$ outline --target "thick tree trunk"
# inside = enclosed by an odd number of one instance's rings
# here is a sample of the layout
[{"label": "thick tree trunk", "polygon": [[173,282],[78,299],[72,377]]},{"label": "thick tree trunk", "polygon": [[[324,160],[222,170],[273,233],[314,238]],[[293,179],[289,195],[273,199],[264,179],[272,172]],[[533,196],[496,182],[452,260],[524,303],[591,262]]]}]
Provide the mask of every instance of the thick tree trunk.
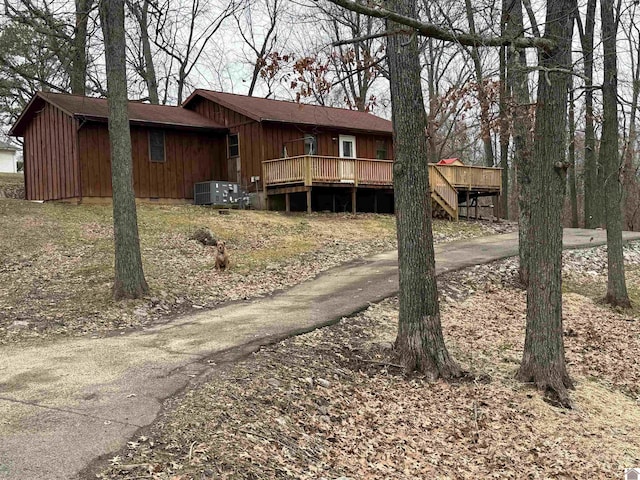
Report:
[{"label": "thick tree trunk", "polygon": [[100,8],[100,15],[105,43],[105,51],[108,93],[109,119],[109,130],[111,153],[111,167],[113,202],[115,256],[115,277],[113,289],[114,299],[137,298],[149,291],[144,276],[141,258],[132,171],[131,141],[128,111],[125,53],[124,12],[124,0],[101,1]]},{"label": "thick tree trunk", "polygon": [[605,196],[607,239],[608,273],[608,285],[605,302],[617,306],[627,308],[631,306],[626,287],[623,252],[621,202],[622,198],[620,158],[618,148],[617,79],[616,36],[616,24],[614,16],[614,0],[601,0],[601,7],[604,78],[602,89],[603,95],[603,122],[600,152],[600,164],[604,166],[605,178]]},{"label": "thick tree trunk", "polygon": [[576,175],[575,150],[575,108],[573,84],[573,80],[570,76],[569,83],[569,113],[568,117],[569,137],[569,146],[568,153],[569,157],[568,161],[569,165],[569,190],[571,213],[571,226],[574,228],[579,228]]},{"label": "thick tree trunk", "polygon": [[523,358],[517,377],[520,381],[532,383],[554,401],[566,406],[570,405],[567,389],[573,386],[567,371],[564,353],[562,318],[561,268],[562,264],[562,232],[561,217],[566,179],[565,147],[567,103],[567,72],[570,68],[570,49],[573,25],[573,14],[577,6],[576,0],[548,0],[545,37],[558,43],[553,51],[539,51],[540,65],[547,70],[548,81],[540,81],[538,88],[538,103],[535,125],[534,157],[531,166],[531,204],[535,206],[531,211],[529,235],[531,244],[536,246],[530,250],[526,332]]},{"label": "thick tree trunk", "polygon": [[[513,123],[514,161],[518,186],[519,234],[519,273],[520,281],[525,287],[528,283],[529,270],[530,242],[529,231],[531,208],[530,190],[531,178],[530,170],[531,166],[531,148],[529,139],[531,128],[529,113],[531,99],[528,84],[526,51],[510,48],[507,57],[507,81],[513,96]],[[503,0],[503,8],[505,19],[505,34],[512,36],[520,35],[524,31],[522,5],[521,0]]]},{"label": "thick tree trunk", "polygon": [[[436,283],[428,173],[427,162],[427,150],[424,128],[426,122],[420,77],[419,51],[416,35],[398,35],[389,36],[387,51],[390,75],[395,152],[394,182],[398,245],[400,288],[399,298],[400,302],[399,324],[396,347],[404,367],[409,371],[418,370],[433,379],[460,376],[460,368],[450,356],[444,342],[441,325]],[[387,5],[391,10],[413,17],[417,16],[414,0],[388,0]],[[400,29],[399,25],[389,22],[388,30]]]},{"label": "thick tree trunk", "polygon": [[584,61],[584,74],[587,87],[585,91],[585,148],[584,159],[585,163],[584,178],[584,196],[585,228],[597,228],[600,224],[601,216],[599,212],[599,192],[598,167],[595,151],[595,137],[593,103],[593,73],[594,39],[596,4],[596,0],[588,0],[585,21],[585,28],[581,35],[581,39]]},{"label": "thick tree trunk", "polygon": [[87,59],[87,29],[89,14],[93,6],[94,0],[75,0],[75,28],[73,42],[73,50],[71,76],[71,90],[74,95],[86,95]]}]

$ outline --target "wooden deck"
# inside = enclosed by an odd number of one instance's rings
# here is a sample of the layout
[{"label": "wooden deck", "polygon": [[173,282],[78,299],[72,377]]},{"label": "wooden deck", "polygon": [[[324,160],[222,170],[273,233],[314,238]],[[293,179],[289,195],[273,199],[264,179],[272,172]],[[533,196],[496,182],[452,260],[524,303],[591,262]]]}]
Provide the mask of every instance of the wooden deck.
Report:
[{"label": "wooden deck", "polygon": [[392,172],[393,160],[350,159],[322,156],[311,156],[307,155],[264,161],[263,166],[263,177],[267,188],[277,186],[300,184],[311,187],[315,184],[337,184],[345,186],[385,186],[391,188],[393,184]]},{"label": "wooden deck", "polygon": [[[308,202],[310,206],[311,190],[314,186],[343,187],[352,188],[355,210],[355,192],[357,188],[376,188],[393,189],[393,160],[356,159],[311,155],[293,157],[270,160],[263,162],[264,190],[267,195],[286,194],[288,203],[288,193],[307,191]],[[459,204],[460,198],[466,198],[468,203],[470,197],[491,194],[500,195],[502,184],[502,169],[471,166],[445,166],[429,164],[429,173],[431,196],[453,220],[458,218]]]}]

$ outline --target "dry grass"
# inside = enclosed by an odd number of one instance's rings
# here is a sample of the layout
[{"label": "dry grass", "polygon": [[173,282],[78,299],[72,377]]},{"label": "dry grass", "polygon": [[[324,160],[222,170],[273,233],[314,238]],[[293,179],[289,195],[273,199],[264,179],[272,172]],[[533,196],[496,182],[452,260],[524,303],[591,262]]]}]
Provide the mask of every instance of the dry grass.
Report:
[{"label": "dry grass", "polygon": [[21,173],[0,173],[0,186],[11,185],[24,185],[24,175]]},{"label": "dry grass", "polygon": [[[151,294],[144,300],[114,303],[110,296],[113,270],[112,219],[110,206],[74,205],[54,203],[39,204],[15,200],[0,200],[0,274],[3,280],[0,286],[0,342],[62,334],[82,334],[134,327],[151,323],[159,318],[198,308],[207,308],[225,301],[265,295],[308,279],[326,269],[365,255],[395,248],[395,219],[387,215],[338,215],[334,214],[288,215],[273,212],[233,211],[228,215],[220,215],[216,210],[188,205],[176,206],[144,205],[138,209],[142,253],[146,277],[151,288]],[[232,256],[231,273],[214,272],[214,250],[187,238],[201,225],[210,228],[216,237],[226,240]],[[434,229],[438,240],[465,238],[491,233],[477,224],[436,221]]]},{"label": "dry grass", "polygon": [[568,363],[578,388],[571,394],[576,407],[572,410],[558,409],[544,402],[540,394],[513,380],[523,350],[525,301],[522,291],[500,288],[478,293],[463,302],[443,308],[443,326],[451,351],[468,370],[490,376],[491,382],[430,383],[419,377],[406,377],[388,361],[388,345],[394,338],[397,319],[397,301],[389,300],[339,324],[268,347],[242,363],[219,369],[210,382],[175,402],[152,430],[111,461],[102,478],[133,479],[145,474],[154,479],[264,479],[279,478],[432,479],[524,478],[538,479],[623,478],[625,467],[640,466],[640,409],[635,398],[640,372],[636,356],[640,342],[638,322],[595,304],[585,296],[567,295],[564,312]]},{"label": "dry grass", "polygon": [[16,174],[10,173],[0,173],[0,199],[5,198],[24,198],[25,187],[24,184],[24,176],[20,173]]}]

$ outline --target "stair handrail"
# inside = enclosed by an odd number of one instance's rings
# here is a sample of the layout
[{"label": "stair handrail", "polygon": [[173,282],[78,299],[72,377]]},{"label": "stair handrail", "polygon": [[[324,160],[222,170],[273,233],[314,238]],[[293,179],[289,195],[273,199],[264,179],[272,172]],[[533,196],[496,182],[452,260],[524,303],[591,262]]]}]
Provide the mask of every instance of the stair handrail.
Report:
[{"label": "stair handrail", "polygon": [[429,165],[429,179],[430,189],[436,193],[457,213],[458,209],[458,195],[457,191],[445,176],[439,170],[436,165]]}]

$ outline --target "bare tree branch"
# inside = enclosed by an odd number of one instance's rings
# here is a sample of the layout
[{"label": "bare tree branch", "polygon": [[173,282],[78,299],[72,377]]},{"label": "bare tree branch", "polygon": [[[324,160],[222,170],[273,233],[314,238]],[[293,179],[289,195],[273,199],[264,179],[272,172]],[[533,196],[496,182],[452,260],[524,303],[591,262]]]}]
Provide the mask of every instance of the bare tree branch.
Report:
[{"label": "bare tree branch", "polygon": [[541,38],[521,37],[512,38],[504,37],[488,37],[466,33],[455,33],[445,29],[437,25],[423,22],[419,20],[396,13],[380,7],[370,7],[357,2],[353,0],[328,0],[335,4],[355,12],[374,17],[390,20],[412,28],[421,35],[437,39],[454,42],[468,46],[485,47],[509,45],[513,45],[518,48],[540,48],[544,50],[552,50],[556,43],[548,39]]}]

